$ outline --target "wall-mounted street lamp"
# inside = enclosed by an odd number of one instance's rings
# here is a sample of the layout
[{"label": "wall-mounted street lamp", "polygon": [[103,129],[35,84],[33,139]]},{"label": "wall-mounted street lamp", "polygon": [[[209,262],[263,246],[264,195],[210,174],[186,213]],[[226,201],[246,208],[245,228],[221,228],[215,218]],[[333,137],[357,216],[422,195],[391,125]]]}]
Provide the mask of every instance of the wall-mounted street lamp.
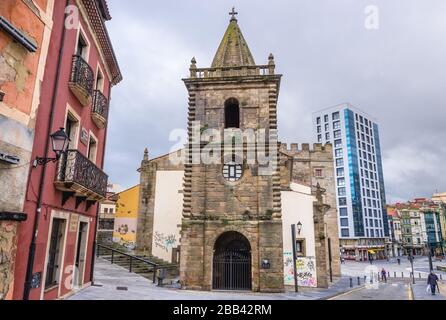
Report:
[{"label": "wall-mounted street lamp", "polygon": [[299,234],[300,236],[303,226],[303,224],[299,221],[297,225],[298,236]]},{"label": "wall-mounted street lamp", "polygon": [[51,140],[52,144],[52,148],[56,156],[55,158],[45,158],[37,157],[34,162],[34,167],[37,167],[39,165],[45,165],[50,162],[57,162],[63,154],[67,151],[70,140],[71,141],[67,134],[66,133],[64,128],[60,128],[60,130],[50,135]]}]

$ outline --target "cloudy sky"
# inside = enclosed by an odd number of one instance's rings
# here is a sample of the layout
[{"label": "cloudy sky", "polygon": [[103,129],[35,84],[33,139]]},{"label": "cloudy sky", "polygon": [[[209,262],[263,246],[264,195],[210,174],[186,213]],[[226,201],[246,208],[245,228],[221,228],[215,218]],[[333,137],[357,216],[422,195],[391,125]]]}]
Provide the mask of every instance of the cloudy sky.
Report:
[{"label": "cloudy sky", "polygon": [[[187,113],[187,92],[181,80],[187,76],[191,58],[196,56],[198,67],[209,67],[229,21],[228,13],[234,4],[239,13],[238,21],[258,65],[265,64],[269,53],[274,53],[278,72],[283,74],[279,105],[279,132],[282,142],[313,142],[311,116],[314,111],[347,101],[376,117],[380,125],[387,196],[389,202],[405,200],[420,196],[431,196],[436,190],[446,191],[446,12],[446,1],[442,0],[280,0],[276,1],[250,0],[190,0],[184,1],[108,0],[113,20],[107,24],[125,80],[113,90],[107,151],[106,171],[113,182],[127,188],[139,182],[138,168],[145,147],[149,148],[151,158],[167,153],[174,143],[169,141],[169,133],[175,128],[185,128]],[[371,13],[365,9],[371,5],[379,10],[379,29],[367,29]]]}]

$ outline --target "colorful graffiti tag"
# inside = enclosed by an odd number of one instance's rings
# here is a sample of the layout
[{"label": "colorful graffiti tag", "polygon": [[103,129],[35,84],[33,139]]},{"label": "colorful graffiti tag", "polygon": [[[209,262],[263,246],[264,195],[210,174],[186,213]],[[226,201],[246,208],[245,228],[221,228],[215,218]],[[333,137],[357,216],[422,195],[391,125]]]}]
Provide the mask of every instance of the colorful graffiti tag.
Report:
[{"label": "colorful graffiti tag", "polygon": [[[314,257],[299,257],[296,261],[297,276],[298,280],[298,285],[304,287],[317,287],[316,266],[316,262]],[[294,277],[293,256],[291,252],[284,252],[284,281],[285,285],[294,285]]]},{"label": "colorful graffiti tag", "polygon": [[160,233],[156,231],[155,230],[154,240],[155,246],[159,247],[167,252],[172,248],[175,246],[177,240],[176,239],[176,235],[173,234],[169,235],[165,235],[164,233]]}]

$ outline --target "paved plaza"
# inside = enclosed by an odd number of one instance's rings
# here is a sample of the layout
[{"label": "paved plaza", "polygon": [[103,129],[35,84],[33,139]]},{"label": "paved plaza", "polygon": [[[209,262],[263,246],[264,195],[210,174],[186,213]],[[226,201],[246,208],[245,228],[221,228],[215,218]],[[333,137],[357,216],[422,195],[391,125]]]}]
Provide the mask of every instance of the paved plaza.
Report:
[{"label": "paved plaza", "polygon": [[[290,287],[288,292],[277,294],[266,294],[247,292],[201,292],[159,287],[143,277],[129,272],[125,269],[116,265],[111,265],[109,261],[98,258],[95,268],[95,284],[92,286],[78,292],[69,298],[69,300],[322,300],[329,299],[340,300],[445,300],[446,296],[442,295],[433,296],[425,291],[427,286],[425,278],[429,269],[428,259],[419,257],[414,263],[415,275],[421,274],[422,279],[416,278],[416,285],[409,286],[410,263],[403,261],[401,266],[394,262],[380,261],[374,262],[373,266],[379,269],[384,268],[392,273],[396,272],[399,278],[390,278],[387,283],[376,283],[372,286],[367,282],[366,287],[363,279],[365,270],[370,270],[370,263],[348,262],[342,265],[343,277],[339,279],[328,289],[319,289],[301,288],[299,293],[292,292]],[[446,288],[442,283],[440,289],[442,294],[446,294]],[[446,274],[438,272],[442,277],[446,280]],[[402,271],[407,278],[401,278]],[[356,281],[360,276],[360,286]],[[353,288],[349,286],[351,277]]]},{"label": "paved plaza", "polygon": [[[370,269],[371,265],[381,271],[383,267],[388,273],[389,271],[392,278],[395,274],[399,278],[403,276],[409,278],[411,273],[411,265],[407,258],[408,257],[401,257],[401,264],[399,265],[396,259],[393,258],[388,261],[387,260],[373,261],[373,265],[368,262],[362,262],[346,261],[342,266],[342,272],[344,276],[355,277],[364,276],[366,269]],[[414,260],[414,271],[416,279],[417,278],[421,277],[426,279],[429,272],[429,261],[427,257],[416,257]],[[445,280],[446,280],[446,273],[435,270],[437,266],[446,266],[446,262],[441,262],[433,261],[435,272]]]}]

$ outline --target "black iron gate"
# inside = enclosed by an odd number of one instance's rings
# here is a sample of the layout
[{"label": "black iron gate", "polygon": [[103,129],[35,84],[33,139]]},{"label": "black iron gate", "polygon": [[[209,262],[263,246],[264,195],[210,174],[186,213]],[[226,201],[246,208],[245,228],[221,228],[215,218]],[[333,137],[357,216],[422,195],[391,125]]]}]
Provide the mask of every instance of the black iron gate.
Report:
[{"label": "black iron gate", "polygon": [[215,252],[214,256],[213,263],[213,289],[218,290],[252,290],[251,271],[251,253],[248,251],[237,251],[232,251]]}]

